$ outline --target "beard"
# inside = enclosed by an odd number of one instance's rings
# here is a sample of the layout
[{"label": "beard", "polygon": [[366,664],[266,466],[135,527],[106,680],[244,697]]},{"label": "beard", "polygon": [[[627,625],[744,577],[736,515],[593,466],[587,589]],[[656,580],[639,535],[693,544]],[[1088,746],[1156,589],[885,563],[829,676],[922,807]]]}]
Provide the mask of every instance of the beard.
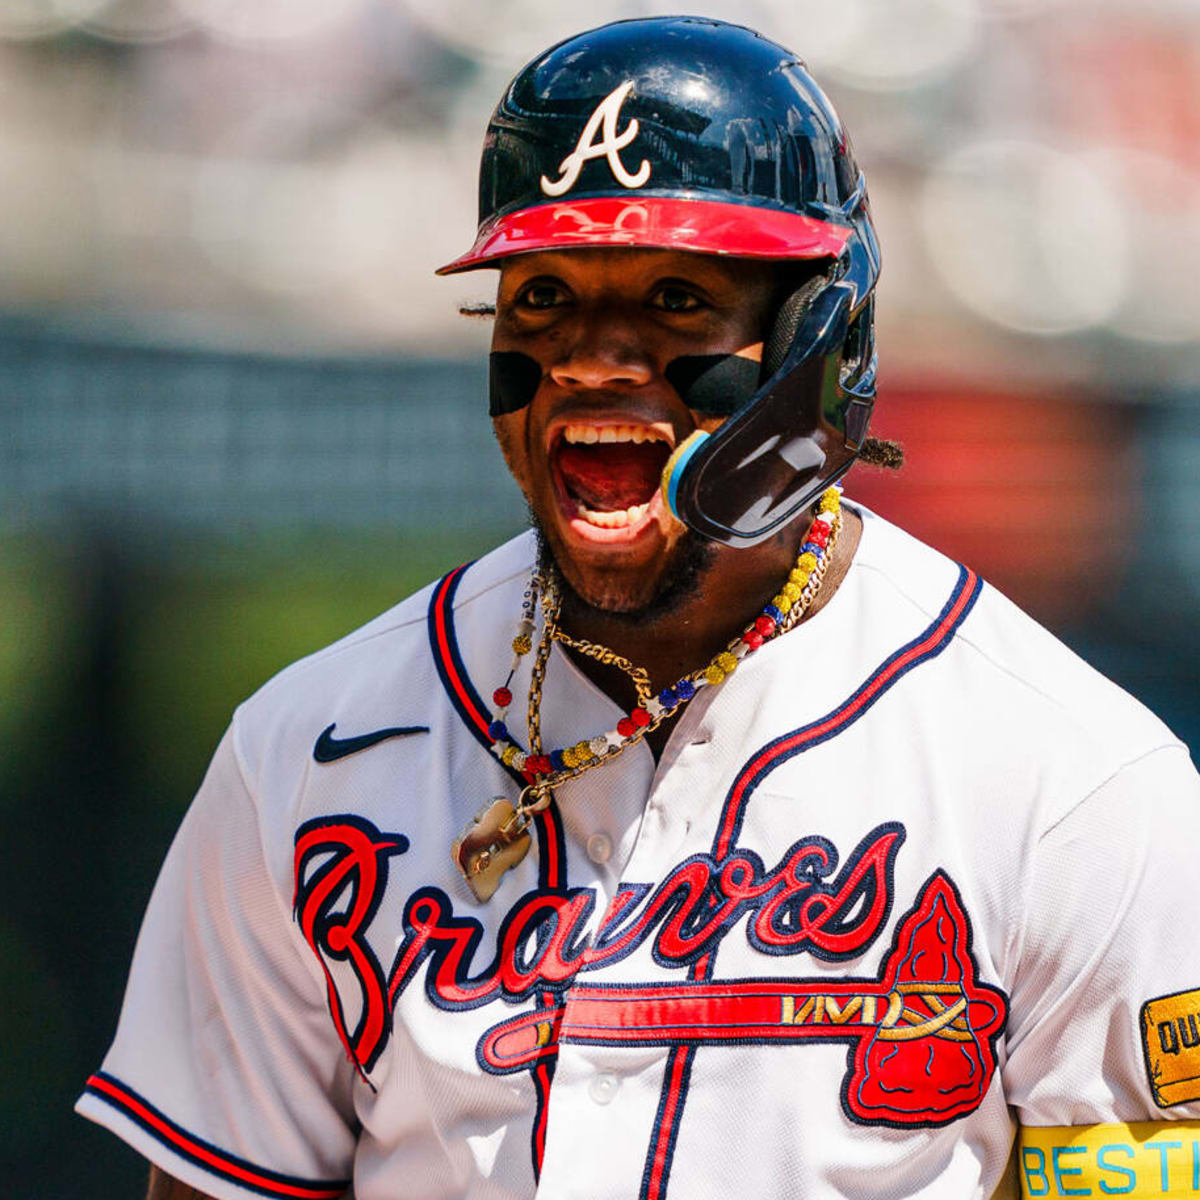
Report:
[{"label": "beard", "polygon": [[537,515],[530,507],[529,517],[537,539],[538,561],[542,569],[553,571],[567,608],[582,616],[597,615],[620,624],[635,626],[653,622],[677,612],[687,600],[693,598],[702,579],[714,565],[717,544],[690,530],[680,539],[649,600],[635,606],[617,594],[598,601],[583,596],[573,587],[557,560],[553,548]]}]

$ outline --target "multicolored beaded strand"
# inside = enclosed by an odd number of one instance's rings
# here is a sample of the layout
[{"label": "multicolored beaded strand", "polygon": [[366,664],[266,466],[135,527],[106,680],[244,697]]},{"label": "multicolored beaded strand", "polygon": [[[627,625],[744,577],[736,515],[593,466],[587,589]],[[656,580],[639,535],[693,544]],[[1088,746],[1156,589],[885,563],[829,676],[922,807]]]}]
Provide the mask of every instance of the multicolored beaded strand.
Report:
[{"label": "multicolored beaded strand", "polygon": [[[554,639],[622,668],[638,684],[646,673],[605,648],[591,643],[577,643],[559,630],[557,622],[561,599],[555,584],[535,573],[524,595],[522,620],[513,642],[514,660],[505,683],[492,694],[495,707],[488,730],[493,754],[507,766],[523,774],[529,784],[517,804],[518,831],[526,829],[534,814],[548,806],[553,789],[619,754],[641,740],[707,686],[718,686],[736,669],[742,659],[799,622],[814,600],[827,570],[841,528],[840,487],[835,485],[824,492],[795,564],[781,590],[739,637],[735,638],[704,667],[641,702],[610,731],[544,755],[540,742],[540,701],[546,666]],[[504,720],[513,699],[510,686],[522,657],[532,649],[533,616],[541,593],[544,623],[531,678],[528,712],[530,752],[523,751],[510,735]]]}]

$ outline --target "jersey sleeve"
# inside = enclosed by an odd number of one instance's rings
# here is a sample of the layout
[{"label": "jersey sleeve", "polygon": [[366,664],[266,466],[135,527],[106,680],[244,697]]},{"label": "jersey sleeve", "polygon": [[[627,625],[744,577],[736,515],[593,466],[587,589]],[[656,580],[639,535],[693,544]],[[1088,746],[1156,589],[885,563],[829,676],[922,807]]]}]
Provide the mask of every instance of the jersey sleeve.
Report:
[{"label": "jersey sleeve", "polygon": [[1200,935],[1195,911],[1197,853],[1200,848],[1200,780],[1182,746],[1160,748],[1123,767],[1042,835],[1030,866],[1006,1040],[1005,1093],[1023,1126],[1067,1126],[1200,1119]]},{"label": "jersey sleeve", "polygon": [[99,1072],[90,1079],[76,1110],[112,1130],[163,1170],[219,1200],[264,1195],[316,1200],[341,1196],[349,1186],[356,1141],[352,1092],[355,1077],[330,1020],[321,976],[295,926],[284,881],[272,875],[264,850],[260,819],[239,764],[231,728],[220,745],[201,788],[180,827],[157,882],[139,936],[115,1040]]}]

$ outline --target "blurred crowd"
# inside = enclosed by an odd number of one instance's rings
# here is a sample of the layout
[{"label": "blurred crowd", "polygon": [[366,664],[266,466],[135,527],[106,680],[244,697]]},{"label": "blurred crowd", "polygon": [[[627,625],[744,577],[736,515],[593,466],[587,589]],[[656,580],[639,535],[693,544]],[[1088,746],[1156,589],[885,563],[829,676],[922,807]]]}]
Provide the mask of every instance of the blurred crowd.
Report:
[{"label": "blurred crowd", "polygon": [[[505,81],[523,61],[556,38],[617,17],[679,10],[660,0],[595,0],[585,5],[539,0],[0,0],[0,311],[35,313],[173,342],[294,349],[464,351],[479,343],[455,316],[455,304],[486,282],[434,281],[432,270],[461,250],[474,226],[475,170],[483,125]],[[886,256],[881,298],[886,364],[1076,380],[1096,370],[1129,386],[1196,380],[1200,310],[1200,8],[1191,0],[729,0],[684,7],[749,24],[797,50],[835,98],[866,168]]]}]

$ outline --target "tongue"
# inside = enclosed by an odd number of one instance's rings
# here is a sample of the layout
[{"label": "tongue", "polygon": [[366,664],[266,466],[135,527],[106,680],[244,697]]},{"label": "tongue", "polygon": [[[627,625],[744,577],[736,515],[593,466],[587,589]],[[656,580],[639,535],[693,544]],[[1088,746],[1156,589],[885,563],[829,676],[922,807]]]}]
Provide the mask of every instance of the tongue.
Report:
[{"label": "tongue", "polygon": [[662,470],[670,451],[663,443],[631,443],[584,444],[562,443],[558,456],[558,465],[568,489],[585,507],[598,511],[622,510],[649,501],[659,485]]}]

